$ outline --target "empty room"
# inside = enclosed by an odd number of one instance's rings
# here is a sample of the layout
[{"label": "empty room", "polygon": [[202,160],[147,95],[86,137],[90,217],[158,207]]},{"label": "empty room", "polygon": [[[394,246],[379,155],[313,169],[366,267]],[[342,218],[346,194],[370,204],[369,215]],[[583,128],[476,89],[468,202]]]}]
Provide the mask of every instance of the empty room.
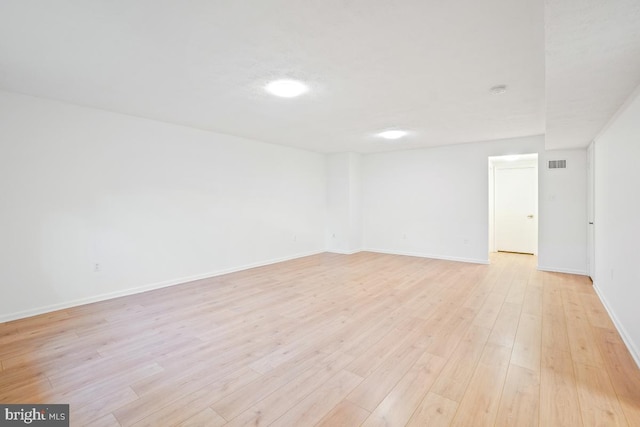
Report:
[{"label": "empty room", "polygon": [[585,1],[574,0],[406,1],[352,0],[302,1],[0,0],[0,426],[295,426],[640,426],[640,167],[640,4],[637,0]]}]

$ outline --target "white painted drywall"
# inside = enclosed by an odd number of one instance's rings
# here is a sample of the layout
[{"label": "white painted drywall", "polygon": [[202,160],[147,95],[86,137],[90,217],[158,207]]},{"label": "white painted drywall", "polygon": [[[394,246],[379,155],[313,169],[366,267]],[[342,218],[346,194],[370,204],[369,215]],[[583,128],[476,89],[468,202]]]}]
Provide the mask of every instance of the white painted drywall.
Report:
[{"label": "white painted drywall", "polygon": [[[488,215],[488,157],[512,154],[539,153],[543,150],[544,140],[542,136],[509,139],[487,142],[363,155],[363,200],[364,246],[368,250],[482,263],[488,263],[489,242]],[[541,243],[546,236],[540,236]]]},{"label": "white painted drywall", "polygon": [[[385,153],[324,155],[183,127],[0,91],[0,280],[4,289],[0,307],[0,321],[72,305],[327,250],[350,253],[361,249],[483,263],[488,262],[488,193],[487,160],[490,156],[543,152],[543,136]],[[584,242],[571,232],[583,219],[576,203],[576,209],[554,211],[546,230],[570,230],[563,241],[576,238],[555,253],[557,270],[566,271],[580,269],[570,262],[585,254]],[[570,193],[584,191],[581,179],[571,179],[559,185]],[[555,249],[544,241],[557,237],[540,230],[540,256]],[[327,239],[335,232],[339,239],[335,243]],[[540,190],[542,212],[546,192]]]},{"label": "white painted drywall", "polygon": [[355,153],[337,153],[327,155],[327,211],[326,246],[328,251],[332,252],[349,254],[361,250],[362,246],[361,180],[361,173],[360,168],[361,154]]},{"label": "white painted drywall", "polygon": [[[0,283],[2,287],[0,302],[0,321],[111,296],[129,293],[141,288],[159,286],[323,251],[324,244],[326,198],[325,157],[320,154],[123,115],[0,91]],[[100,271],[94,272],[96,262]]]},{"label": "white painted drywall", "polygon": [[361,163],[362,155],[358,153],[349,153],[350,160],[349,177],[350,200],[349,225],[349,252],[356,252],[362,250],[363,238],[362,209],[362,200]]},{"label": "white painted drywall", "polygon": [[640,169],[637,164],[640,157],[640,89],[638,89],[630,100],[595,142],[595,276],[594,283],[599,294],[639,366],[640,366],[640,277]]},{"label": "white painted drywall", "polygon": [[[540,156],[539,173],[539,233],[540,237],[538,266],[542,270],[587,275],[587,162],[586,149],[575,150],[558,150],[546,151]],[[548,169],[548,160],[567,160],[567,169]]]}]

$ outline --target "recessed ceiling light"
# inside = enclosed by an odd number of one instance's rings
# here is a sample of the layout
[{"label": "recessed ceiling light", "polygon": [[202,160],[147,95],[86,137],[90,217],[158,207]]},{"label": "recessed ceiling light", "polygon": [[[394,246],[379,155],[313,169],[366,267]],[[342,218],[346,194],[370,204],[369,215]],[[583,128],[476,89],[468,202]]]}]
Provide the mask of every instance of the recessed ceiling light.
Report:
[{"label": "recessed ceiling light", "polygon": [[507,90],[507,86],[505,85],[497,85],[490,88],[490,92],[493,94],[504,94]]},{"label": "recessed ceiling light", "polygon": [[378,133],[377,136],[382,138],[387,139],[393,140],[401,138],[407,135],[408,132],[403,130],[389,130]]},{"label": "recessed ceiling light", "polygon": [[308,91],[309,87],[300,81],[285,79],[270,82],[265,88],[269,93],[281,97],[289,98],[296,97]]}]

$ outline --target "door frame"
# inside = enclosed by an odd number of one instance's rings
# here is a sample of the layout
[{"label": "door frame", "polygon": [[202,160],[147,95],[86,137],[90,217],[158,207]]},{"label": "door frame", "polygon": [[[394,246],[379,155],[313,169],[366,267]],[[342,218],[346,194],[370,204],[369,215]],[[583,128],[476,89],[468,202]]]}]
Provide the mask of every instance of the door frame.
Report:
[{"label": "door frame", "polygon": [[592,281],[595,281],[596,272],[595,241],[595,229],[596,225],[595,210],[595,177],[596,173],[595,154],[595,146],[596,142],[592,141],[587,148],[587,215],[588,219],[587,230],[587,272]]}]

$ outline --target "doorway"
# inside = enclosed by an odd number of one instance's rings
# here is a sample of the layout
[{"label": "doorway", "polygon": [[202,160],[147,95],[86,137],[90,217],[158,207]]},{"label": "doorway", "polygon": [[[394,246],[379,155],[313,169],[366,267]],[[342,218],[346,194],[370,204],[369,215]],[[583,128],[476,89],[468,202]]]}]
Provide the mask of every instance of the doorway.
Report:
[{"label": "doorway", "polygon": [[536,153],[514,156],[489,157],[489,232],[489,252],[512,252],[536,255],[538,251],[538,155]]}]

